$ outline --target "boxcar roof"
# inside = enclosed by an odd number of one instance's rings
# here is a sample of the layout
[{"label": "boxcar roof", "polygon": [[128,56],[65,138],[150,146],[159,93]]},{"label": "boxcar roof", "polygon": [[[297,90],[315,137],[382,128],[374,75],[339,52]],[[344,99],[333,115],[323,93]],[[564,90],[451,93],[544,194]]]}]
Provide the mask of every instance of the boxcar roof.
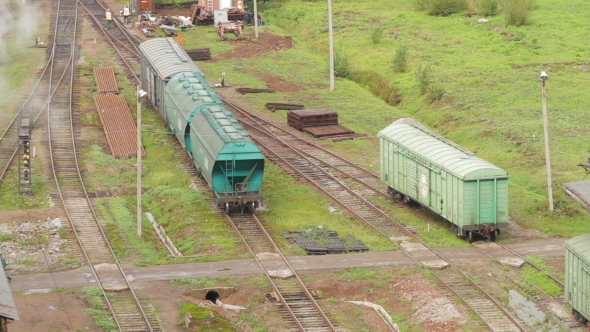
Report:
[{"label": "boxcar roof", "polygon": [[400,145],[404,147],[417,155],[446,170],[461,179],[496,178],[503,178],[508,177],[507,172],[500,168],[478,157],[474,154],[470,154],[466,149],[459,148],[456,143],[452,144],[416,126],[403,121],[396,121],[378,133],[378,136]]},{"label": "boxcar roof", "polygon": [[575,253],[586,261],[590,263],[590,234],[583,234],[570,239],[565,242],[565,246],[571,251]]},{"label": "boxcar roof", "polygon": [[144,42],[139,45],[140,50],[142,54],[148,61],[161,78],[165,78],[179,72],[202,72],[182,47],[172,38],[168,37],[169,38],[158,38],[149,40]]}]

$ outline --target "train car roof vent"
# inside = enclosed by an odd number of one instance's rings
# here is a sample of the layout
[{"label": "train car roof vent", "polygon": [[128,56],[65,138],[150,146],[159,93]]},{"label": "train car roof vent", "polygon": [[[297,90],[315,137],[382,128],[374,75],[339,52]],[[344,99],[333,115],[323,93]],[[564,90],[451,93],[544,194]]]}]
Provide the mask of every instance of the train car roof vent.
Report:
[{"label": "train car roof vent", "polygon": [[245,137],[249,137],[249,134],[245,131],[240,131],[240,134]]},{"label": "train car roof vent", "polygon": [[178,80],[181,82],[183,82],[187,79],[183,76],[179,76]]},{"label": "train car roof vent", "polygon": [[231,126],[222,126],[222,128],[223,128],[225,132],[230,133],[237,133],[237,129],[234,127],[230,125]]},{"label": "train car roof vent", "polygon": [[187,78],[187,81],[193,84],[196,83],[200,83],[198,79],[194,77],[189,77],[191,78]]},{"label": "train car roof vent", "polygon": [[204,86],[201,84],[194,84],[191,86],[195,89],[204,89]]},{"label": "train car roof vent", "polygon": [[243,126],[239,124],[238,124],[233,125],[237,128],[235,129],[242,130],[243,128]]},{"label": "train car roof vent", "polygon": [[234,114],[230,111],[226,111],[225,114],[229,116],[232,116]]},{"label": "train car roof vent", "polygon": [[188,89],[187,92],[189,95],[195,94],[196,91],[193,89]]},{"label": "train car roof vent", "polygon": [[183,85],[184,88],[189,88],[190,86],[191,85],[187,82],[183,83]]},{"label": "train car roof vent", "polygon": [[208,110],[211,112],[220,112],[223,110],[219,107],[208,107]]},{"label": "train car roof vent", "polygon": [[197,101],[201,99],[200,98],[198,95],[193,95],[192,98],[193,101]]},{"label": "train car roof vent", "polygon": [[203,97],[201,98],[204,103],[214,103],[214,102],[213,98],[209,97]]},{"label": "train car roof vent", "polygon": [[209,96],[209,93],[205,90],[199,89],[195,91],[197,92],[196,93],[201,96]]},{"label": "train car roof vent", "polygon": [[233,123],[236,123],[237,125],[238,121],[238,120],[234,118],[232,118],[229,120]]}]

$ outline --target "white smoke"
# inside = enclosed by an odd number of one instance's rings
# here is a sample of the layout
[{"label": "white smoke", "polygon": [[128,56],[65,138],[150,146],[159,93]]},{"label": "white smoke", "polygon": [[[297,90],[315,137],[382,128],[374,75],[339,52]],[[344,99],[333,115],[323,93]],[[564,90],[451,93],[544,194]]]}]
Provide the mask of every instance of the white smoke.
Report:
[{"label": "white smoke", "polygon": [[10,62],[8,49],[13,49],[24,48],[35,44],[35,33],[37,32],[40,15],[38,8],[33,4],[33,0],[0,0],[0,95],[4,95],[8,90],[8,83],[4,73],[6,67]]}]

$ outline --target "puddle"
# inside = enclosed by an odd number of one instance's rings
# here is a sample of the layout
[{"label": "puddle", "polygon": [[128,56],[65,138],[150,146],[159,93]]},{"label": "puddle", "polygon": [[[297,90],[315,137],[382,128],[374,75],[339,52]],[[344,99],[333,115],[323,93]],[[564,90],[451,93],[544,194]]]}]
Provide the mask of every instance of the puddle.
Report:
[{"label": "puddle", "polygon": [[546,320],[548,316],[536,306],[536,304],[530,301],[516,290],[509,290],[509,304],[515,311],[520,319],[521,319],[528,325],[537,327],[536,331],[540,331],[555,332],[560,331],[558,327],[552,325],[550,320]]}]

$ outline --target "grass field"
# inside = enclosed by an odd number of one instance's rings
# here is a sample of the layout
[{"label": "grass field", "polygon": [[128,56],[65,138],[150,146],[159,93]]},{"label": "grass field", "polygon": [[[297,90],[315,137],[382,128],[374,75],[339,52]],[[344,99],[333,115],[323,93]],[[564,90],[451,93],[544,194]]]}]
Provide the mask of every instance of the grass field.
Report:
[{"label": "grass field", "polygon": [[[260,31],[268,29],[274,33],[294,36],[293,49],[268,53],[260,57],[199,64],[207,73],[227,72],[229,79],[233,84],[264,88],[264,82],[256,78],[256,73],[270,73],[309,89],[295,94],[277,94],[272,99],[306,104],[306,108],[328,107],[338,111],[341,124],[368,135],[367,141],[335,143],[333,147],[345,153],[350,149],[364,150],[362,161],[375,170],[378,166],[377,155],[378,147],[372,138],[391,121],[404,116],[411,116],[508,171],[510,175],[510,199],[511,219],[527,227],[537,228],[547,233],[572,236],[590,231],[587,213],[567,199],[560,184],[583,179],[584,170],[576,165],[588,158],[590,138],[585,123],[590,117],[588,91],[590,80],[590,48],[586,39],[588,26],[587,15],[590,3],[580,0],[565,3],[554,0],[536,0],[528,24],[520,27],[506,26],[503,15],[489,17],[488,23],[476,23],[481,16],[467,16],[468,10],[446,17],[435,17],[416,10],[411,1],[338,1],[333,3],[334,38],[337,54],[347,59],[354,71],[373,72],[393,84],[402,101],[398,106],[389,106],[366,89],[347,79],[337,78],[335,91],[329,91],[327,2],[323,1],[278,1],[259,4],[261,14],[267,23]],[[555,211],[548,212],[547,183],[544,148],[540,73],[543,69],[548,73],[547,98]],[[186,47],[210,47],[214,56],[227,50],[227,44],[214,41],[215,35],[202,32],[203,28],[184,34],[191,40]],[[422,95],[416,74],[419,69],[430,65],[432,83],[444,91],[443,99],[432,102],[427,93]],[[393,70],[392,63],[399,45],[408,45],[407,71],[399,74]],[[269,96],[246,94],[245,99],[262,109]],[[384,31],[377,43],[373,37],[376,28]],[[271,114],[279,121],[285,121],[282,114]]]}]

